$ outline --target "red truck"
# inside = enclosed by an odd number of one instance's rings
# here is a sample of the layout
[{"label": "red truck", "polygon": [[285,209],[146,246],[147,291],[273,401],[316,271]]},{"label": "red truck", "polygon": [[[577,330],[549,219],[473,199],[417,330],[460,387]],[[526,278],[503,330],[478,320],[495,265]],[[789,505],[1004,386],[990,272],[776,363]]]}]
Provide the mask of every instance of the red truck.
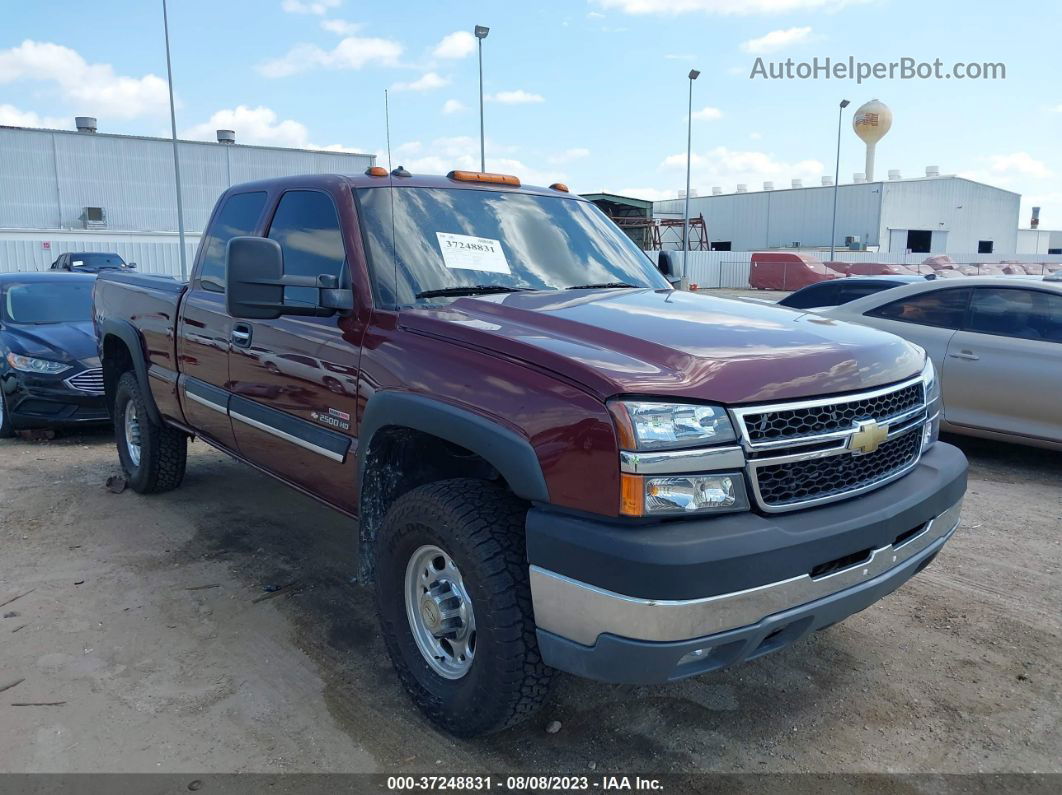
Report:
[{"label": "red truck", "polygon": [[591,204],[560,186],[529,188],[514,177],[465,171],[434,178],[375,168],[356,176],[320,175],[249,183],[230,188],[217,203],[187,284],[135,274],[102,273],[95,289],[95,312],[106,390],[122,466],[137,493],[162,492],[181,484],[189,438],[200,439],[351,517],[362,583],[373,586],[383,637],[403,684],[430,719],[456,735],[470,736],[503,729],[530,715],[543,700],[554,668],[609,682],[659,683],[711,671],[773,652],[871,605],[927,565],[957,528],[966,479],[966,458],[937,438],[940,391],[923,350],[892,335],[797,312],[674,290],[659,268]]}]

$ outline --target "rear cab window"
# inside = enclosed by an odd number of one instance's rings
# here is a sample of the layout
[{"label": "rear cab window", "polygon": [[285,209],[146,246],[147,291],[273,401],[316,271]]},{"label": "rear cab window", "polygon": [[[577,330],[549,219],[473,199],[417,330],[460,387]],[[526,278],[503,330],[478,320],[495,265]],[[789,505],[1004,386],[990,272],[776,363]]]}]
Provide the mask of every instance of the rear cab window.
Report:
[{"label": "rear cab window", "polygon": [[203,252],[200,264],[198,279],[199,285],[204,290],[221,293],[225,292],[225,260],[227,243],[232,237],[252,235],[256,231],[258,222],[265,204],[267,195],[264,191],[234,194],[229,196],[214,220],[203,242]]}]

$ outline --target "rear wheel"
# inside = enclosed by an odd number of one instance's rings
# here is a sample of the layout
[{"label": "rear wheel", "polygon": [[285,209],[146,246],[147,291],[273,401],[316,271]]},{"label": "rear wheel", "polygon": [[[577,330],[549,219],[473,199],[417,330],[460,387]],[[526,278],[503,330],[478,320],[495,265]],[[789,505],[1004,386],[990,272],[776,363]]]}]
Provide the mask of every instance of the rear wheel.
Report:
[{"label": "rear wheel", "polygon": [[457,479],[422,486],[400,497],[386,515],[377,540],[377,608],[388,652],[401,679],[417,706],[436,724],[455,735],[467,737],[499,731],[527,718],[535,712],[547,695],[551,671],[541,661],[535,633],[523,532],[526,505],[501,489],[479,480]]},{"label": "rear wheel", "polygon": [[6,397],[3,393],[2,388],[0,388],[0,438],[10,438],[15,435],[12,420],[8,410]]},{"label": "rear wheel", "polygon": [[154,423],[149,416],[139,383],[134,373],[126,371],[119,380],[116,392],[114,413],[117,445],[120,461],[128,483],[137,493],[158,493],[174,489],[181,484],[186,467],[187,435],[172,428]]}]

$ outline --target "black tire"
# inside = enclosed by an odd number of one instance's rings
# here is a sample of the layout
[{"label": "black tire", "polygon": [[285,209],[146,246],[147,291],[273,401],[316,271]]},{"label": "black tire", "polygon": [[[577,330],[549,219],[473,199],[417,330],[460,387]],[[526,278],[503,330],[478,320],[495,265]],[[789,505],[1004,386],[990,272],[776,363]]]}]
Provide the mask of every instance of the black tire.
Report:
[{"label": "black tire", "polygon": [[15,432],[12,419],[8,409],[6,397],[3,393],[2,388],[0,388],[0,438],[11,438],[15,436]]},{"label": "black tire", "polygon": [[[524,540],[524,518],[528,507],[509,493],[482,480],[456,479],[421,486],[400,497],[385,515],[376,544],[376,597],[378,614],[388,652],[402,682],[418,707],[439,727],[457,736],[470,737],[501,731],[530,717],[547,697],[552,670],[543,664],[537,645]],[[418,648],[405,609],[405,582],[407,565],[415,551],[428,544],[444,549],[459,569],[475,613],[476,638],[474,660],[462,679],[447,679],[432,669]]]},{"label": "black tire", "polygon": [[[138,380],[133,372],[126,372],[119,379],[115,395],[115,408],[114,415],[115,433],[120,461],[128,483],[133,490],[142,494],[165,492],[177,488],[181,483],[186,469],[187,435],[175,429],[152,422],[148,414],[145,401]],[[140,430],[140,459],[138,464],[133,461],[127,442],[125,417],[128,403],[134,404]]]}]

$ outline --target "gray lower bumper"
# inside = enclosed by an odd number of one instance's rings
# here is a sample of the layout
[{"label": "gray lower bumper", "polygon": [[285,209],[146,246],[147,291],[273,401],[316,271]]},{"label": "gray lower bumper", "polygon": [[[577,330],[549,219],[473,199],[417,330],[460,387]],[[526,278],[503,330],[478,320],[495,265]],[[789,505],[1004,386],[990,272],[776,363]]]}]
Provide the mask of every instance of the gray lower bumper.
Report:
[{"label": "gray lower bumper", "polygon": [[868,559],[820,578],[803,576],[745,591],[701,599],[675,601],[635,599],[532,568],[532,588],[540,648],[547,665],[589,678],[622,683],[655,683],[684,678],[749,660],[791,644],[809,633],[837,622],[875,603],[927,565],[953,533],[959,522],[960,502],[930,521],[922,531],[898,544],[873,550]]}]

